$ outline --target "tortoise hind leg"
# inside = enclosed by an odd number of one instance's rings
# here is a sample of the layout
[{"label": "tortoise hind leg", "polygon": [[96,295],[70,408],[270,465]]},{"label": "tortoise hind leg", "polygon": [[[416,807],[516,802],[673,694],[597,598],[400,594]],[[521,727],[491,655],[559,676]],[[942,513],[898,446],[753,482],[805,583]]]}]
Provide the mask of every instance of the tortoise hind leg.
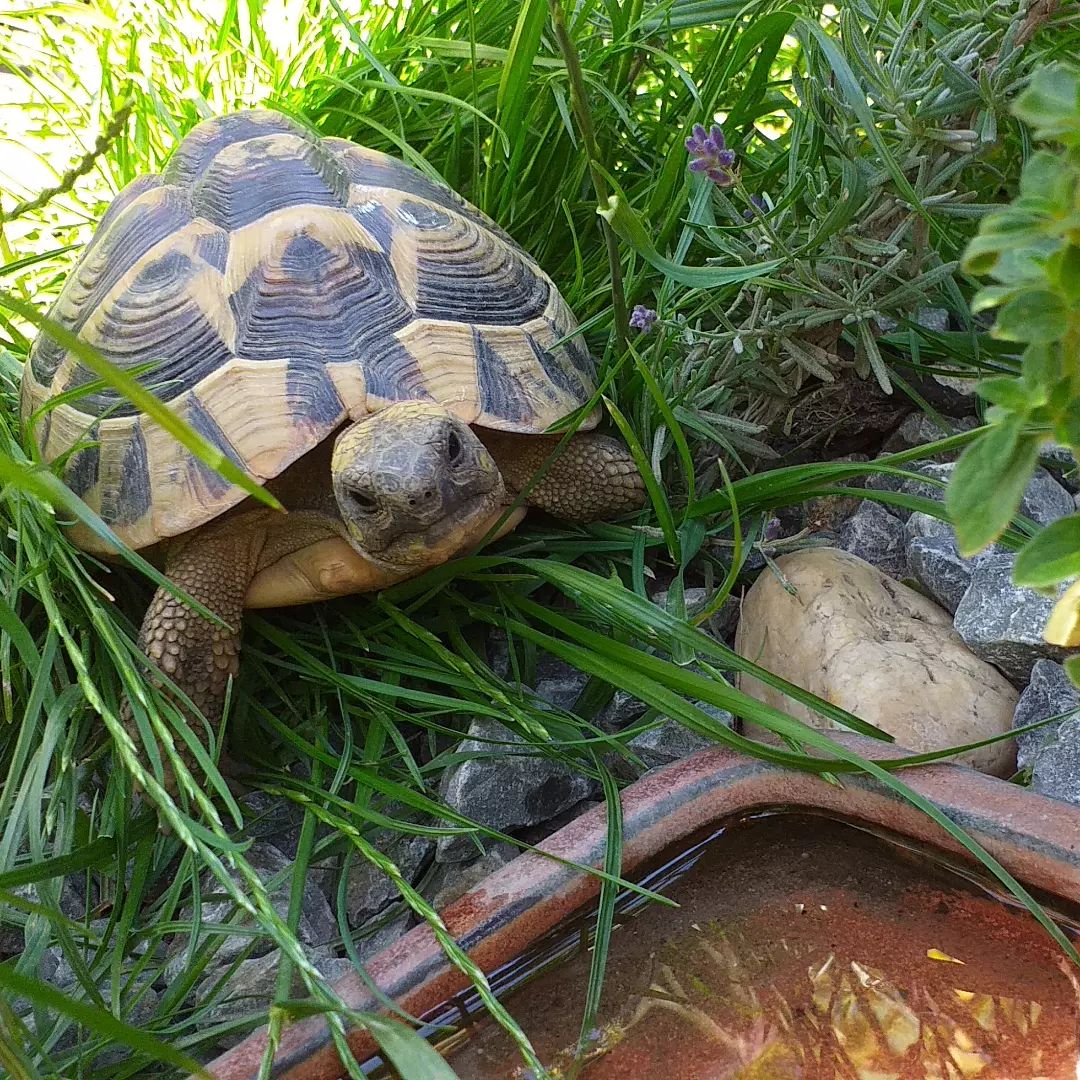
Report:
[{"label": "tortoise hind leg", "polygon": [[[526,503],[566,520],[584,522],[614,518],[643,507],[646,499],[644,484],[629,450],[617,439],[593,431],[573,436],[539,482],[529,492]],[[559,437],[524,435],[483,430],[478,433],[495,460],[509,489],[516,495],[544,464],[559,442]]]}]

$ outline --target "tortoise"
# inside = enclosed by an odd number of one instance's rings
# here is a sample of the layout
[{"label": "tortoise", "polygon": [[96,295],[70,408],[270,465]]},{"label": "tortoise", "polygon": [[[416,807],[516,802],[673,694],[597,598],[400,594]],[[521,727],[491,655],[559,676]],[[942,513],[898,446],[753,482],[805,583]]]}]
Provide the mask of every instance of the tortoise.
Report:
[{"label": "tortoise", "polygon": [[[160,174],[140,176],[114,197],[50,315],[141,381],[223,454],[275,494],[288,513],[265,508],[194,455],[45,333],[35,339],[21,383],[21,412],[26,419],[59,394],[66,400],[41,414],[32,432],[45,461],[56,461],[68,486],[132,549],[152,549],[172,583],[219,616],[225,627],[201,617],[168,590],[159,587],[141,623],[140,646],[212,723],[222,714],[228,680],[238,669],[242,609],[297,605],[385,587],[476,548],[551,453],[557,438],[543,432],[592,398],[596,371],[568,305],[544,271],[495,223],[456,193],[402,161],[340,138],[317,137],[280,112],[252,109],[205,120],[179,142]],[[526,498],[528,504],[577,523],[610,518],[643,506],[645,489],[626,445],[598,432],[595,409]],[[74,543],[90,552],[116,554],[95,532],[77,523],[69,530]],[[514,527],[526,511],[517,509],[498,535]]]}]

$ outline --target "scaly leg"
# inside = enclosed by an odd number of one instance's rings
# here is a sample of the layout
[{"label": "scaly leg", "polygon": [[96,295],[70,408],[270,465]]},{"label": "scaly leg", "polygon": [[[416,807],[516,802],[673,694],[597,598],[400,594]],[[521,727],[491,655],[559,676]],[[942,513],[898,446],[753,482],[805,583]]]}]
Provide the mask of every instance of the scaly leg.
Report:
[{"label": "scaly leg", "polygon": [[[268,510],[259,510],[215,522],[176,541],[168,552],[165,575],[180,589],[218,616],[226,625],[222,626],[205,619],[163,587],[156,590],[142,622],[139,644],[150,660],[182,690],[211,725],[219,724],[223,713],[229,680],[238,673],[240,652],[242,613],[246,606],[273,606],[308,602],[362,590],[374,573],[373,568],[354,554],[340,535],[340,526],[317,512],[300,512],[284,515]],[[129,703],[125,703],[123,718],[137,744],[139,739]],[[165,768],[166,788],[174,794],[177,786],[171,769]],[[177,751],[190,767],[192,759],[184,744],[177,742]],[[319,564],[308,566],[313,552],[318,555]],[[201,731],[201,722],[192,717],[194,730]]]},{"label": "scaly leg", "polygon": [[[645,488],[635,462],[624,444],[609,436],[587,431],[574,436],[527,496],[527,503],[566,520],[582,522],[610,519],[640,508],[645,504]],[[523,488],[547,460],[558,443],[559,437],[524,435],[483,430],[477,433],[492,454],[510,491],[515,494]]]}]

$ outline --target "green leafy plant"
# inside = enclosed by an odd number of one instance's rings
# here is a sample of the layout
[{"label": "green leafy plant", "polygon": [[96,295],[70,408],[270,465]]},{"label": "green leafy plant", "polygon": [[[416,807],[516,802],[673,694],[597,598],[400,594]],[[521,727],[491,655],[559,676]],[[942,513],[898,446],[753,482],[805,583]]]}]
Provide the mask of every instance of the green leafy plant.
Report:
[{"label": "green leafy plant", "polygon": [[[984,218],[963,259],[972,274],[989,276],[996,282],[978,291],[971,306],[975,312],[998,309],[992,335],[1020,349],[1019,374],[993,376],[977,383],[977,390],[990,405],[986,417],[990,426],[963,453],[950,480],[946,500],[963,555],[975,554],[1000,536],[1016,512],[1043,445],[1054,442],[1080,454],[1080,69],[1059,62],[1036,73],[1012,109],[1030,128],[1035,140],[1051,145],[1032,154],[1022,170],[1017,198]],[[1017,558],[1013,578],[1018,585],[1056,592],[1060,583],[1080,575],[1080,512],[1053,523],[1024,545]],[[1080,645],[1080,581],[1061,595],[1044,632],[1048,642],[1069,646]],[[1074,657],[1068,663],[1074,681],[1080,673],[1080,662]]]}]

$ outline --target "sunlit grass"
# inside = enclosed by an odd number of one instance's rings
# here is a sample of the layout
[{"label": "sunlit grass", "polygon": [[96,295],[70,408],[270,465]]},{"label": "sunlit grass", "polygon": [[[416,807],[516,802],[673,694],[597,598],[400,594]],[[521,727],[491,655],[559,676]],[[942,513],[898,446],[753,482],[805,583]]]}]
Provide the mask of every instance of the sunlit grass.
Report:
[{"label": "sunlit grass", "polygon": [[[54,477],[34,469],[17,426],[17,381],[34,322],[0,300],[0,771],[0,889],[36,881],[30,900],[9,894],[0,927],[23,933],[24,955],[3,968],[32,979],[46,949],[57,945],[75,974],[67,997],[96,1011],[67,1015],[43,998],[33,1037],[0,1005],[1,1064],[14,1076],[66,1076],[124,1037],[137,1039],[126,1062],[85,1066],[95,1077],[177,1074],[158,1046],[108,1025],[103,1012],[200,1059],[268,1018],[264,1007],[210,1029],[200,1026],[221,990],[194,1005],[189,992],[214,966],[225,935],[195,933],[206,893],[229,895],[260,937],[284,950],[278,1000],[310,995],[341,1024],[354,1021],[321,983],[295,938],[301,892],[311,866],[329,858],[382,860],[367,838],[407,810],[428,816],[425,829],[491,833],[439,810],[438,785],[459,734],[474,715],[497,717],[539,753],[557,756],[615,790],[603,763],[642,727],[608,735],[594,721],[615,687],[627,689],[650,707],[719,742],[738,739],[691,701],[711,701],[810,746],[822,739],[737,693],[728,681],[740,661],[691,628],[682,598],[687,584],[707,583],[715,607],[736,582],[770,515],[858,476],[860,466],[822,465],[748,474],[792,392],[822,376],[895,378],[929,362],[972,367],[1008,363],[976,332],[937,337],[904,326],[885,344],[866,337],[870,317],[937,301],[962,316],[969,286],[952,266],[976,215],[1014,184],[1024,144],[1004,112],[1009,93],[1039,59],[1077,44],[1063,20],[974,86],[941,65],[936,52],[1001,46],[1016,6],[977,12],[940,0],[927,30],[910,27],[915,8],[790,8],[769,0],[567,5],[568,40],[583,69],[579,110],[546,0],[393,4],[158,1],[116,11],[101,1],[0,12],[0,214],[58,182],[127,103],[133,116],[89,170],[40,209],[0,224],[0,287],[43,313],[111,195],[142,171],[159,168],[177,137],[203,117],[252,104],[280,106],[326,134],[345,135],[395,154],[449,182],[508,229],[550,272],[582,320],[605,375],[610,416],[623,421],[655,480],[652,508],[637,521],[580,528],[532,520],[485,558],[458,563],[380,596],[250,617],[227,725],[232,749],[256,771],[256,783],[303,812],[300,846],[288,879],[292,900],[283,919],[238,847],[251,814],[206,792],[225,792],[216,768],[187,777],[175,802],[152,783],[116,720],[125,693],[149,693],[159,740],[184,723],[145,685],[133,635],[150,587],[144,577],[94,563],[71,548],[62,525],[72,511]],[[516,669],[528,674],[540,649],[562,656],[591,677],[573,710],[546,710],[487,664],[491,628],[509,629]],[[688,175],[682,143],[691,123],[719,118],[740,155],[740,185],[717,194]],[[659,328],[623,353],[613,326],[613,267],[629,305],[647,302],[661,313]],[[421,1049],[377,1030],[405,1076],[435,1076]],[[165,972],[164,943],[190,951],[187,967],[145,1010],[146,985]],[[821,771],[875,766],[761,747],[753,752]],[[940,137],[963,120],[995,137],[942,156]],[[839,325],[833,360],[791,342],[829,322]],[[862,227],[898,202],[908,184],[929,210],[899,210],[882,236]],[[598,210],[601,192],[620,195],[614,267]],[[607,905],[602,905],[589,1009],[601,1000]],[[776,209],[762,222],[743,222],[748,195],[764,190]],[[641,603],[654,576],[671,581],[667,612]],[[619,864],[618,814],[609,804],[609,875]],[[339,889],[336,915],[345,951],[355,952]],[[945,82],[958,97],[957,116],[934,107]],[[65,874],[86,884],[82,903],[60,893]],[[581,105],[595,132],[593,161],[585,157]],[[745,282],[745,266],[778,259],[768,276]],[[427,920],[433,916],[406,886],[406,900]],[[832,718],[859,727],[859,720],[817,703]],[[505,1016],[528,1059],[527,1037]],[[136,809],[133,779],[148,789]],[[156,831],[161,810],[173,832]]]}]

